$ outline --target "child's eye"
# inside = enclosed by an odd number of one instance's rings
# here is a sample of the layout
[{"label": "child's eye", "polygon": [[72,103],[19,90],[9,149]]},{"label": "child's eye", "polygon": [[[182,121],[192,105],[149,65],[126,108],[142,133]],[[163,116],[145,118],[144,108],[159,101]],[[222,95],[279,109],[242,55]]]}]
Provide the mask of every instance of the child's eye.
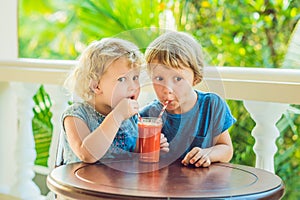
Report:
[{"label": "child's eye", "polygon": [[133,78],[133,80],[139,80],[139,76],[137,75],[136,74]]},{"label": "child's eye", "polygon": [[183,79],[180,77],[176,77],[173,79],[177,82],[181,81]]},{"label": "child's eye", "polygon": [[117,81],[121,82],[125,82],[126,81],[126,77],[121,77],[117,79],[119,80]]},{"label": "child's eye", "polygon": [[158,76],[153,79],[156,81],[162,81],[164,79],[162,77]]}]

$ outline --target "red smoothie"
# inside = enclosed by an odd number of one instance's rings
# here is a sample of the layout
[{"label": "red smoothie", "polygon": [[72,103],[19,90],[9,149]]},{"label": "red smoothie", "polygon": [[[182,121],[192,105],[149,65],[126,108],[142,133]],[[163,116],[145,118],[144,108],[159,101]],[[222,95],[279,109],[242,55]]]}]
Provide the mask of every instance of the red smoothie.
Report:
[{"label": "red smoothie", "polygon": [[142,162],[159,162],[160,148],[160,141],[162,124],[161,119],[153,118],[142,118],[142,120],[138,122],[139,138],[139,150],[140,156],[139,160]]}]

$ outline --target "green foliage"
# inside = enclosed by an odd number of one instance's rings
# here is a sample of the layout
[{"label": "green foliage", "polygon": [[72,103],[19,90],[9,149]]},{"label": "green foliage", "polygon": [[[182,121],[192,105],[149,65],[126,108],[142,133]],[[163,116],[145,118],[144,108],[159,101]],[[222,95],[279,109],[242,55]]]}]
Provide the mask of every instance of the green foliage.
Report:
[{"label": "green foliage", "polygon": [[[159,14],[161,11],[160,2],[152,0],[148,1],[130,0],[101,1],[95,0],[63,1],[54,1],[51,5],[46,1],[42,1],[35,5],[30,7],[36,1],[30,0],[20,0],[21,5],[19,10],[20,16],[20,34],[19,38],[20,48],[20,55],[23,57],[38,58],[61,59],[76,59],[90,41],[98,40],[104,37],[118,37],[130,40],[134,42],[143,50],[148,44],[152,40],[158,35],[156,28],[159,27]],[[153,31],[149,31],[146,36],[143,28],[153,27]],[[36,24],[38,27],[32,27],[32,24]],[[135,30],[140,28],[140,31]],[[40,10],[43,12],[38,12]]]},{"label": "green foliage", "polygon": [[42,1],[28,0],[19,0],[19,54],[24,58],[38,58],[61,59],[74,59],[78,54],[76,47],[75,41],[81,41],[83,37],[80,30],[77,25],[74,11],[70,1],[61,1],[57,0],[53,1],[41,0]]},{"label": "green foliage", "polygon": [[254,143],[254,139],[251,135],[251,131],[254,127],[255,123],[254,122],[251,118],[249,114],[246,110],[243,105],[243,102],[239,101],[228,100],[227,102],[231,109],[232,114],[236,119],[237,121],[231,129],[229,130],[233,141],[234,152],[235,152],[231,162],[239,164],[242,164],[250,166],[255,166],[255,155],[252,147],[253,147]]},{"label": "green foliage", "polygon": [[[159,27],[159,23],[160,5],[158,1],[152,1],[126,0],[104,1],[91,0],[87,1],[79,1],[74,4],[76,8],[76,14],[80,28],[85,34],[89,36],[87,42],[94,40],[98,40],[104,37],[119,37],[133,42],[139,46],[142,51],[146,48],[151,41],[158,36],[159,32],[156,28]],[[148,28],[150,27],[156,27],[149,31]]]},{"label": "green foliage", "polygon": [[49,155],[49,151],[51,142],[53,127],[51,121],[52,114],[50,110],[51,106],[51,101],[49,96],[46,92],[43,86],[42,85],[34,96],[33,99],[35,103],[35,107],[33,108],[34,116],[32,122],[33,132],[35,143],[35,147],[37,155],[35,162],[35,165],[48,166],[47,162]]},{"label": "green foliage", "polygon": [[255,1],[251,0],[237,1],[233,0],[227,1],[208,1],[188,0],[186,1],[179,1],[183,6],[176,14],[177,24],[180,24],[178,29],[190,32],[199,40],[211,58],[209,59],[213,65],[224,66],[270,67],[280,67],[285,54],[288,41],[299,15],[298,16],[300,3],[296,1]]},{"label": "green foliage", "polygon": [[299,118],[300,110],[300,106],[291,106],[289,109],[278,123],[277,126],[280,131],[280,136],[277,141],[278,151],[275,156],[275,164],[276,174],[282,178],[286,185],[286,193],[285,198],[290,199],[299,199],[300,195],[296,188],[299,188],[300,184],[300,167],[299,163],[300,159],[300,142],[299,138],[300,128],[300,116]]}]

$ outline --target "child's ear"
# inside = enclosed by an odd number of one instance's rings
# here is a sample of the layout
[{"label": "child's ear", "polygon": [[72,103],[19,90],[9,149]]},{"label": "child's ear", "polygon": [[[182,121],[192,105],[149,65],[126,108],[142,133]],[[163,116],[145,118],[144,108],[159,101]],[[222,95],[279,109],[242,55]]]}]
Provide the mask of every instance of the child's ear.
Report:
[{"label": "child's ear", "polygon": [[96,94],[101,94],[102,92],[101,88],[99,86],[99,82],[94,80],[92,80],[91,79],[90,84],[89,86],[92,91]]},{"label": "child's ear", "polygon": [[100,89],[99,85],[95,88],[94,93],[97,94],[102,94],[103,93],[101,87]]},{"label": "child's ear", "polygon": [[197,78],[194,78],[193,82],[193,86],[194,86],[201,82],[201,79]]}]

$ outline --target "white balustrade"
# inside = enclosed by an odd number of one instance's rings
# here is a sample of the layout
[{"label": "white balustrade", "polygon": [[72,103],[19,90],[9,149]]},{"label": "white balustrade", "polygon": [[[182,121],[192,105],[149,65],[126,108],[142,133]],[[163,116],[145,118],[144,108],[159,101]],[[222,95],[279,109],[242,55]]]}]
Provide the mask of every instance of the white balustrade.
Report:
[{"label": "white balustrade", "polygon": [[14,176],[16,172],[16,165],[17,167],[15,156],[15,146],[18,135],[17,134],[17,130],[18,124],[17,120],[18,116],[17,111],[18,106],[17,105],[17,99],[16,94],[14,90],[9,82],[0,82],[0,155],[1,159],[0,172],[0,193],[9,193],[9,191],[15,181],[16,177]]},{"label": "white balustrade", "polygon": [[252,135],[255,139],[255,143],[253,148],[256,155],[256,167],[267,170],[274,173],[274,156],[277,151],[276,140],[281,134],[276,126],[277,121],[279,120],[282,115],[287,109],[289,105],[288,104],[274,103],[268,102],[248,101],[244,101],[244,106],[249,112],[252,118],[256,123],[255,127],[252,131]]},{"label": "white balustrade", "polygon": [[34,176],[33,168],[36,155],[32,126],[32,122],[33,114],[32,108],[34,107],[34,102],[32,98],[38,89],[39,85],[35,84],[23,83],[15,83],[13,87],[14,90],[18,96],[16,105],[18,109],[18,136],[16,144],[15,152],[16,164],[17,168],[15,176],[16,178],[14,183],[11,189],[11,193],[23,199],[40,199],[41,197],[40,191],[38,187],[32,180]]}]

